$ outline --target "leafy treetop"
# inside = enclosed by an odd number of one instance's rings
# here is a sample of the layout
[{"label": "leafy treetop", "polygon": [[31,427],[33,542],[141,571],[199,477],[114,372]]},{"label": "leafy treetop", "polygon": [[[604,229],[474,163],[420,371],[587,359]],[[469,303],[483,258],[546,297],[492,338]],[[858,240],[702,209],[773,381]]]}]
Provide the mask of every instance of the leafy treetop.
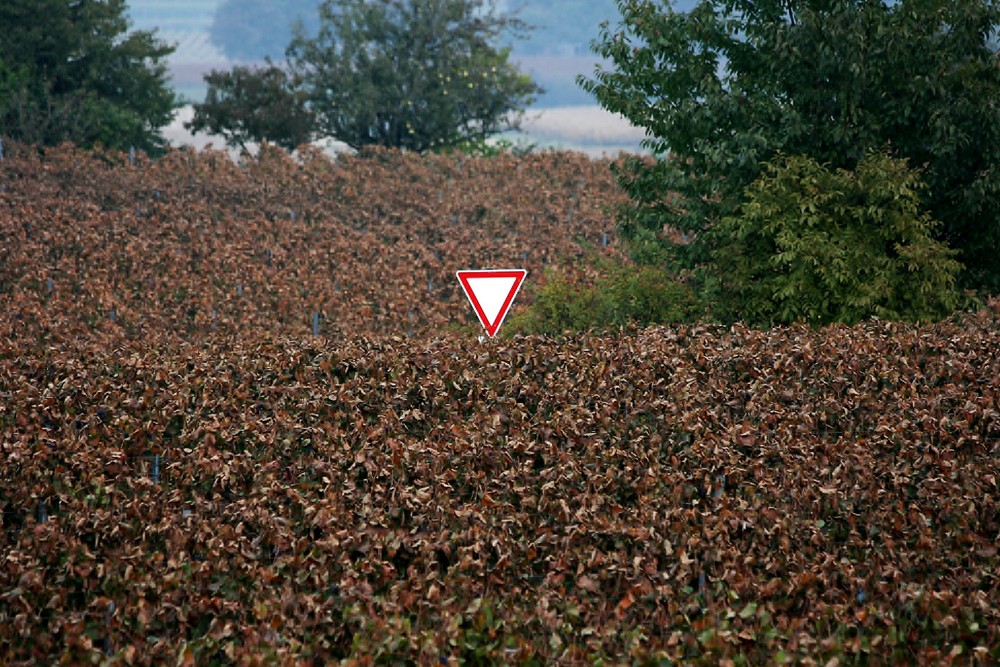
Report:
[{"label": "leafy treetop", "polygon": [[224,136],[228,145],[245,149],[249,142],[269,141],[291,151],[310,140],[315,119],[305,105],[305,96],[302,90],[294,86],[287,71],[269,62],[264,67],[237,66],[228,71],[214,70],[204,77],[209,86],[205,101],[194,106],[194,117],[184,126],[194,132],[207,132]]},{"label": "leafy treetop", "polygon": [[517,113],[529,105],[539,88],[509,61],[510,50],[497,45],[503,36],[522,27],[516,19],[497,13],[492,4],[481,0],[391,0],[373,3],[365,0],[326,1],[320,8],[321,25],[315,39],[299,34],[287,50],[293,70],[302,80],[321,135],[335,138],[356,149],[370,144],[420,150],[445,148],[480,139],[517,126]]},{"label": "leafy treetop", "polygon": [[[641,0],[620,0],[621,23],[606,26],[594,48],[611,66],[580,82],[602,105],[648,131],[647,145],[661,157],[652,164],[636,160],[619,175],[633,202],[621,220],[624,233],[648,256],[679,258],[688,267],[705,260],[709,250],[700,232],[736,209],[764,162],[778,153],[808,156],[833,168],[853,169],[868,151],[889,149],[921,171],[927,186],[923,205],[942,225],[936,236],[959,251],[963,286],[1000,291],[1000,263],[995,260],[1000,241],[1000,68],[993,39],[1000,24],[1000,5],[986,0],[702,0],[688,13],[675,12],[669,5]],[[687,231],[695,242],[672,247],[659,240],[664,225]]]},{"label": "leafy treetop", "polygon": [[0,134],[28,143],[49,145],[70,141],[84,146],[100,143],[108,147],[125,148],[132,146],[154,152],[165,145],[160,129],[170,122],[178,102],[167,81],[164,59],[174,50],[147,31],[129,31],[126,0],[100,2],[64,0],[4,0],[0,10]]},{"label": "leafy treetop", "polygon": [[780,156],[764,165],[762,173],[747,190],[747,199],[736,215],[726,217],[712,230],[714,275],[720,277],[720,315],[727,306],[736,311],[725,318],[765,325],[803,321],[818,325],[842,322],[853,324],[867,317],[912,320],[932,320],[947,316],[961,304],[953,284],[961,266],[953,259],[955,253],[931,235],[939,224],[919,209],[922,185],[917,174],[905,161],[874,152],[859,161],[856,170],[830,169],[805,156]]}]

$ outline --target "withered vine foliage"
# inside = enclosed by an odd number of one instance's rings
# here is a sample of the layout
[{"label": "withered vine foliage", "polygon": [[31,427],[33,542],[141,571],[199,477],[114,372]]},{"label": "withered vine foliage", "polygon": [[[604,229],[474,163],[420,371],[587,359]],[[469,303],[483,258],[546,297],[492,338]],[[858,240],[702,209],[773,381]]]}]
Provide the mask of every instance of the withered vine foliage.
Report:
[{"label": "withered vine foliage", "polygon": [[[386,314],[350,320],[342,334],[315,338],[266,317],[264,307],[233,308],[215,331],[166,299],[160,316],[155,301],[183,287],[191,294],[224,294],[237,269],[272,279],[293,304],[306,305],[288,268],[350,250],[329,233],[347,190],[378,189],[367,210],[340,227],[372,242],[392,230],[400,236],[372,261],[401,272],[406,251],[434,267],[422,250],[436,196],[420,178],[454,164],[386,156],[322,167],[323,197],[301,185],[320,163],[275,162],[238,169],[212,157],[179,156],[154,166],[161,203],[149,191],[148,218],[131,218],[137,177],[123,167],[90,165],[85,179],[66,164],[30,161],[3,166],[5,251],[0,388],[0,662],[18,664],[365,664],[377,661],[581,664],[674,661],[686,664],[852,664],[991,664],[1000,659],[1000,595],[996,541],[1000,530],[1000,318],[992,310],[925,327],[870,321],[853,327],[749,329],[691,326],[625,331],[613,336],[520,337],[481,344],[470,335],[390,336]],[[518,178],[572,186],[584,162],[550,155],[525,162],[466,162],[501,192]],[[79,261],[78,303],[62,295],[55,307],[34,290],[52,247],[64,248],[62,281]],[[494,196],[479,224],[504,235],[492,251],[504,262],[524,248],[497,211],[513,202],[469,187],[463,197]],[[480,236],[458,224],[455,239],[428,241],[448,265],[475,260]],[[100,302],[101,295],[130,294],[123,275],[154,280],[150,298]],[[268,270],[253,253],[269,225],[283,232]],[[555,233],[528,246],[532,254],[570,250],[572,242]],[[121,320],[80,321],[96,305],[121,307]],[[345,289],[347,304],[361,309],[365,292]],[[150,321],[129,336],[126,326],[139,312]],[[309,237],[306,210],[328,236]],[[19,213],[35,207],[29,238]],[[442,308],[427,316],[428,325],[451,318]],[[156,270],[138,270],[140,258],[156,258]],[[409,193],[389,186],[412,179]],[[463,221],[474,212],[455,203]]]},{"label": "withered vine foliage", "polygon": [[211,331],[251,336],[261,332],[310,335],[312,312],[320,313],[321,334],[336,337],[346,332],[376,335],[440,334],[456,326],[478,326],[453,274],[458,268],[521,267],[540,277],[545,265],[582,255],[586,246],[598,244],[614,225],[606,206],[622,198],[604,162],[561,153],[485,158],[426,156],[379,151],[331,161],[318,152],[306,153],[297,162],[276,148],[236,166],[225,153],[177,151],[158,161],[130,167],[126,155],[111,153],[100,157],[67,148],[47,151],[43,159],[22,150],[0,163],[0,309],[6,310],[0,333],[59,341],[82,333],[131,338],[171,334],[189,336]]}]

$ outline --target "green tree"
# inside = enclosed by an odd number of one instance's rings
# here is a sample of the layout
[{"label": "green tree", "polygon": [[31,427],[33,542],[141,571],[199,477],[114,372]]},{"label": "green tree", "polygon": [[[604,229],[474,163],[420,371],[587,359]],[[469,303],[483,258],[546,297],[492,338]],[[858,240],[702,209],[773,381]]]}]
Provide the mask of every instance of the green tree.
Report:
[{"label": "green tree", "polygon": [[[621,24],[605,27],[594,49],[612,64],[580,82],[604,106],[647,130],[656,161],[635,160],[618,173],[632,203],[621,217],[622,233],[640,256],[674,258],[690,268],[706,260],[711,249],[703,232],[737,209],[765,161],[780,153],[808,156],[833,168],[854,169],[865,154],[889,148],[921,171],[927,186],[923,205],[941,224],[936,236],[959,251],[963,286],[996,291],[1000,289],[1000,71],[994,40],[1000,22],[1000,4],[987,0],[702,0],[686,14],[647,0],[619,0]],[[664,241],[666,227],[686,233],[688,243],[672,246]]]},{"label": "green tree", "polygon": [[566,331],[613,330],[632,323],[641,326],[666,323],[693,322],[703,313],[694,292],[670,272],[660,267],[642,266],[610,260],[597,262],[598,277],[589,277],[577,269],[549,269],[540,285],[534,292],[530,306],[514,315],[506,329],[506,333],[545,334],[560,334]]},{"label": "green tree", "polygon": [[207,132],[224,136],[228,145],[245,149],[248,142],[270,141],[290,151],[310,140],[315,119],[305,106],[305,95],[294,83],[286,71],[269,62],[266,67],[258,68],[238,66],[229,71],[212,71],[204,77],[209,86],[204,103],[194,105],[194,117],[184,125],[193,132]]},{"label": "green tree", "polygon": [[127,6],[125,0],[5,0],[0,5],[0,125],[0,134],[28,143],[49,145],[69,141],[86,146],[100,143],[109,147],[126,148],[130,146],[156,152],[165,143],[160,131],[170,121],[179,102],[168,85],[164,60],[174,49],[157,40],[152,32],[140,31],[128,32]]},{"label": "green tree", "polygon": [[332,137],[356,148],[372,145],[399,147],[420,151],[446,148],[477,141],[518,125],[520,114],[540,89],[509,61],[510,50],[497,45],[498,40],[522,27],[516,19],[497,13],[493,6],[482,0],[327,0],[320,8],[321,23],[316,37],[296,36],[287,52],[294,72],[301,77],[321,135]]},{"label": "green tree", "polygon": [[834,322],[854,323],[871,315],[888,319],[933,320],[946,315],[958,306],[960,298],[955,288],[955,277],[961,267],[948,247],[932,237],[939,224],[921,209],[919,192],[923,187],[916,172],[903,161],[878,152],[863,157],[854,171],[827,168],[808,156],[776,157],[747,190],[746,200],[735,215],[724,218],[719,226],[707,233],[713,240],[713,273],[721,278],[722,303],[732,306],[732,318],[765,325],[803,321],[818,325]]}]

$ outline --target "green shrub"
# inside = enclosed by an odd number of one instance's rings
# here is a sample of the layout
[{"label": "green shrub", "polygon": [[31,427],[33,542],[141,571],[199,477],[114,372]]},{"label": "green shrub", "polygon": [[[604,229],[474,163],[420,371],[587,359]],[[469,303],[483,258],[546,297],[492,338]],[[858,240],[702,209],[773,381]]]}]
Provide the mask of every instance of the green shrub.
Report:
[{"label": "green shrub", "polygon": [[516,143],[508,139],[477,138],[463,141],[453,146],[443,147],[433,152],[448,155],[458,154],[473,157],[480,157],[493,158],[505,155],[524,156],[536,151],[537,145],[533,143]]},{"label": "green shrub", "polygon": [[923,187],[918,174],[903,161],[879,152],[865,156],[854,171],[832,170],[805,156],[781,157],[765,165],[762,174],[747,190],[747,199],[735,216],[725,218],[713,234],[715,239],[711,271],[719,290],[719,314],[725,321],[738,319],[762,325],[803,321],[818,325],[834,322],[852,323],[874,316],[885,319],[930,320],[945,316],[957,308],[962,298],[955,286],[955,278],[961,267],[952,250],[932,237],[939,224],[921,209],[919,194]]},{"label": "green shrub", "polygon": [[700,309],[695,293],[674,275],[661,268],[603,261],[597,266],[598,276],[594,277],[562,269],[551,269],[535,292],[530,306],[524,311],[512,317],[506,328],[507,333],[536,333],[557,334],[565,331],[602,330],[633,324],[642,326],[659,323],[690,322],[699,317]]}]

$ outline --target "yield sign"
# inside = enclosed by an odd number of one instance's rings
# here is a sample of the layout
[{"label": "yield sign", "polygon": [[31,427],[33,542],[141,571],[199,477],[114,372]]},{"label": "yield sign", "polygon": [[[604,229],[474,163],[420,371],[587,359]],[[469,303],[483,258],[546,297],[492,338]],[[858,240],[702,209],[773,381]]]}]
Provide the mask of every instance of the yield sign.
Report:
[{"label": "yield sign", "polygon": [[458,270],[456,274],[469,301],[489,336],[493,337],[499,329],[527,273],[525,269],[507,269],[499,270],[491,269],[489,270]]}]

